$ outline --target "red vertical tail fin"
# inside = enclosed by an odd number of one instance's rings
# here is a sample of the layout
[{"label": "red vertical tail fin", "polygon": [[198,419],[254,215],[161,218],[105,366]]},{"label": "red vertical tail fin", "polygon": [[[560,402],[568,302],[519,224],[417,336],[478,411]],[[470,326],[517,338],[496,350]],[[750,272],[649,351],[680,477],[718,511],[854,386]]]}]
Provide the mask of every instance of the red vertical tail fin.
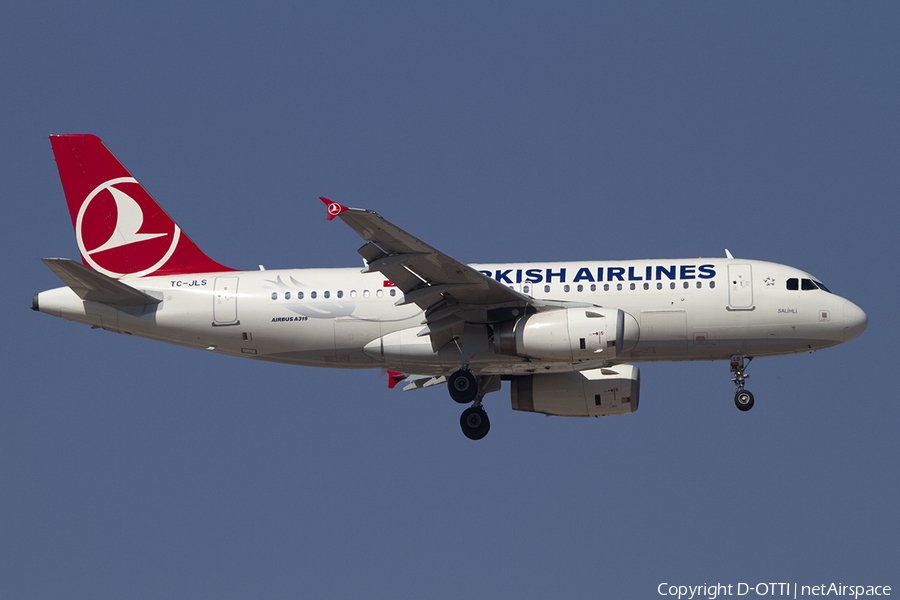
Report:
[{"label": "red vertical tail fin", "polygon": [[113,278],[232,271],[208,257],[193,243],[95,135],[51,135],[50,139],[83,261],[86,265]]}]

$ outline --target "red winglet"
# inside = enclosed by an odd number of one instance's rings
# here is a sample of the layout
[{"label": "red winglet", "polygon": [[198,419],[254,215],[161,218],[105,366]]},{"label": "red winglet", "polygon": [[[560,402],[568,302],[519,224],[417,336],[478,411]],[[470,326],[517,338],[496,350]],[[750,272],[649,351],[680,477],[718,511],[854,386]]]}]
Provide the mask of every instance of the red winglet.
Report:
[{"label": "red winglet", "polygon": [[333,202],[328,199],[324,197],[319,198],[326,204],[328,213],[327,219],[330,221],[332,220],[343,211],[348,210],[348,208],[340,204]]},{"label": "red winglet", "polygon": [[392,389],[401,381],[409,377],[406,374],[399,372],[387,370],[389,376],[389,380],[388,384],[390,389]]}]

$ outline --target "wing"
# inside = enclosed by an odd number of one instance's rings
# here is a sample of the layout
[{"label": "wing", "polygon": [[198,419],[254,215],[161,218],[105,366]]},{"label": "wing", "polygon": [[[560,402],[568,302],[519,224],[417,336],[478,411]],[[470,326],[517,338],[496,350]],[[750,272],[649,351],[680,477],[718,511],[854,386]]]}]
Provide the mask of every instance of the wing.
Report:
[{"label": "wing", "polygon": [[531,297],[513,290],[430,246],[371,211],[346,207],[325,198],[319,198],[328,206],[328,219],[340,218],[367,242],[358,251],[368,264],[363,272],[380,272],[404,293],[397,305],[416,304],[426,312],[423,330],[418,335],[430,335],[435,350],[454,337],[453,329],[460,329],[466,323],[490,323],[508,319],[515,315],[533,312],[538,303]]},{"label": "wing", "polygon": [[527,304],[533,302],[532,298],[509,288],[444,254],[384,219],[375,212],[361,209],[348,208],[321,197],[328,206],[330,220],[336,216],[340,218],[368,242],[358,250],[368,264],[364,272],[381,272],[405,294],[398,305],[414,303],[424,309],[428,309],[443,298],[451,297],[461,303],[475,305]]}]

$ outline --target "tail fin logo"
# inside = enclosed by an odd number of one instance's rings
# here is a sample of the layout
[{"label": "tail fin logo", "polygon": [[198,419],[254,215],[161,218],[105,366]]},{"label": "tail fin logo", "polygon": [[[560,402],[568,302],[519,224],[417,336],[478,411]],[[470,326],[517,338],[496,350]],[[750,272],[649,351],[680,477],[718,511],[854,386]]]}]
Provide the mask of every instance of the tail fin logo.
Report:
[{"label": "tail fin logo", "polygon": [[166,263],[175,251],[182,231],[154,202],[134,177],[120,177],[101,183],[86,197],[79,210],[75,224],[76,238],[83,258],[94,269],[111,277],[120,278],[126,274],[136,277],[152,274]]}]

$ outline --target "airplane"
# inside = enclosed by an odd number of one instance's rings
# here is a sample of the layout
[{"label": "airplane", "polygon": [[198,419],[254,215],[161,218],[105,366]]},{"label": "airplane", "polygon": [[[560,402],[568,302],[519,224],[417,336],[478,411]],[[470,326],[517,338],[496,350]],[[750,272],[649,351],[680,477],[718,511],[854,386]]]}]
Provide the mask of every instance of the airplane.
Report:
[{"label": "airplane", "polygon": [[463,265],[371,211],[347,207],[323,197],[328,221],[340,219],[365,241],[358,250],[365,267],[239,271],[220,265],[201,251],[95,135],[51,135],[50,140],[83,262],[60,258],[41,259],[66,285],[34,295],[33,310],[111,331],[232,356],[304,366],[383,370],[391,388],[408,378],[404,391],[446,384],[451,398],[466,407],[459,422],[468,439],[482,440],[491,427],[481,400],[509,380],[512,409],[548,415],[594,417],[633,413],[640,403],[640,363],[659,361],[729,360],[737,409],[749,411],[756,400],[745,386],[747,366],[753,358],[811,352],[853,340],[867,328],[867,315],[853,303],[829,291],[817,278],[791,266],[733,257],[727,249],[725,258],[489,264]]}]

